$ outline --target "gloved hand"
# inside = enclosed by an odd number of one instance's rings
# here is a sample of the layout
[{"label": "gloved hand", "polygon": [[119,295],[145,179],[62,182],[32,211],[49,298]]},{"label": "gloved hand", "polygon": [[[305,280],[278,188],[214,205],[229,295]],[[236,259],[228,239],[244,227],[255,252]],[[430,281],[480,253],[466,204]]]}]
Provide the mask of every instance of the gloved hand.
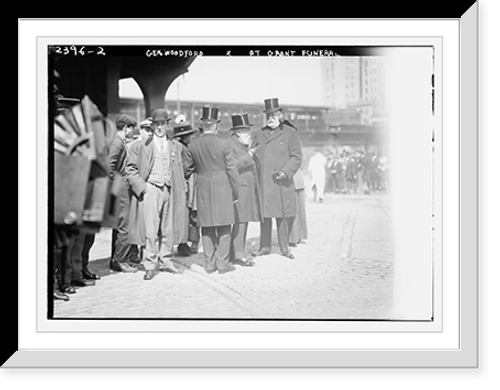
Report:
[{"label": "gloved hand", "polygon": [[278,181],[283,181],[287,179],[287,175],[282,171],[280,171],[276,170],[275,172],[274,170],[273,176],[274,180]]}]

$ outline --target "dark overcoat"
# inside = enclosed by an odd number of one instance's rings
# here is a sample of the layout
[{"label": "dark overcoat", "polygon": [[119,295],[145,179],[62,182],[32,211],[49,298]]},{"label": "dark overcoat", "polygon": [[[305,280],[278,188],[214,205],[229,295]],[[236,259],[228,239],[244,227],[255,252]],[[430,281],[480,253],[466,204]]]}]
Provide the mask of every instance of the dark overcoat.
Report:
[{"label": "dark overcoat", "polygon": [[[257,154],[260,166],[261,209],[263,218],[280,218],[284,216],[291,217],[296,215],[296,209],[295,188],[293,178],[301,164],[302,156],[298,131],[282,123],[272,132],[268,126],[256,131],[255,143],[258,148]],[[282,171],[286,174],[287,179],[279,183],[273,179],[273,174],[275,170]]]},{"label": "dark overcoat", "polygon": [[242,144],[236,134],[233,133],[229,138],[229,143],[233,149],[234,154],[236,159],[239,177],[238,186],[238,201],[235,205],[234,210],[236,223],[250,222],[252,221],[257,222],[261,220],[258,178],[257,166],[253,157],[248,152],[248,147]]},{"label": "dark overcoat", "polygon": [[[155,149],[152,135],[146,141],[138,141],[132,145],[129,151],[127,164],[125,170],[126,177],[129,183],[132,194],[133,194],[130,207],[128,241],[132,244],[145,246],[146,242],[146,236],[144,216],[144,210],[143,193],[146,187],[146,183],[153,167]],[[171,147],[170,159],[172,187],[171,188],[171,199],[168,212],[169,218],[169,228],[173,233],[174,244],[184,243],[187,242],[189,225],[188,218],[188,210],[186,206],[186,190],[185,177],[189,176],[191,171],[183,156],[186,152],[178,141],[173,140],[169,140]]]},{"label": "dark overcoat", "polygon": [[233,206],[233,202],[238,199],[238,173],[236,160],[232,149],[227,139],[223,139],[215,134],[207,133],[197,138],[190,143],[188,148],[197,174],[197,198],[198,218],[201,227],[209,227],[231,225],[235,223]]}]

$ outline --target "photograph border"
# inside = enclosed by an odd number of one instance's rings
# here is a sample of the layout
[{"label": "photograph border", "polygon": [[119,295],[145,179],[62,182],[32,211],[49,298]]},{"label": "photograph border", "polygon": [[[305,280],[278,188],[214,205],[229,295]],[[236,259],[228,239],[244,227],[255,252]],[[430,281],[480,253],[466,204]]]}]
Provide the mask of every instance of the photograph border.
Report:
[{"label": "photograph border", "polygon": [[478,236],[478,5],[476,1],[459,19],[460,33],[460,74],[459,89],[460,93],[459,190],[459,232],[460,246],[459,250],[460,266],[459,283],[460,289],[459,348],[455,350],[445,349],[421,350],[338,350],[316,349],[305,350],[281,349],[240,350],[216,349],[142,350],[73,350],[28,350],[18,349],[2,366],[8,368],[76,367],[81,368],[111,367],[136,368],[406,368],[478,368]]}]

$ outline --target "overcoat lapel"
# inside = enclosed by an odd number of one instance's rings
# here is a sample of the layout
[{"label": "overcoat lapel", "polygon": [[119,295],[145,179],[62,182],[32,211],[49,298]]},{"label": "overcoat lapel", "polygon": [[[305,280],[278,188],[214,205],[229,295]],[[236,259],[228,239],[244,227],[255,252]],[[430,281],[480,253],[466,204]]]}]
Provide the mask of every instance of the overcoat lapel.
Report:
[{"label": "overcoat lapel", "polygon": [[266,139],[266,143],[268,143],[277,138],[282,136],[283,135],[283,131],[280,124],[280,126],[276,130],[271,133],[271,132],[268,127],[264,132],[263,132]]}]

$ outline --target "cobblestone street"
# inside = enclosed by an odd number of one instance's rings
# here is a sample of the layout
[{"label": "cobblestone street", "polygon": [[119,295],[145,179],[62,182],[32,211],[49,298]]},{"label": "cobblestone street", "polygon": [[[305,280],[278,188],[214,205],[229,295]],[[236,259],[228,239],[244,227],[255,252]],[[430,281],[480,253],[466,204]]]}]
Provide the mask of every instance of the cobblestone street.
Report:
[{"label": "cobblestone street", "polygon": [[[90,270],[101,276],[94,287],[79,288],[68,302],[54,301],[54,318],[193,318],[292,319],[387,319],[391,316],[393,293],[393,246],[389,196],[378,194],[358,194],[348,195],[326,194],[323,204],[308,199],[306,204],[309,239],[291,250],[296,257],[293,261],[280,255],[273,224],[273,250],[271,255],[255,258],[256,267],[237,267],[236,271],[221,275],[217,273],[208,275],[201,266],[203,259],[202,251],[189,257],[175,257],[185,271],[179,275],[161,273],[151,281],[144,281],[142,265],[136,274],[116,273],[109,269],[111,231],[105,228],[99,232],[91,252]],[[259,225],[251,222],[248,233],[247,252],[258,250]]]}]

